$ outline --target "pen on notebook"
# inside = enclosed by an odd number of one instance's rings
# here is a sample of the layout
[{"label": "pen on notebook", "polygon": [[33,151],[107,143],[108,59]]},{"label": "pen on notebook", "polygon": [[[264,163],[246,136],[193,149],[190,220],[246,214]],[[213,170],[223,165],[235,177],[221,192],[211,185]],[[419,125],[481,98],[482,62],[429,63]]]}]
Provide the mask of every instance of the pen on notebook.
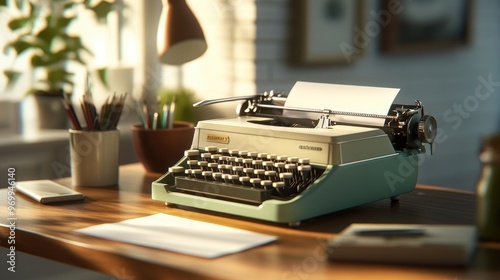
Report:
[{"label": "pen on notebook", "polygon": [[366,236],[382,236],[386,237],[397,236],[420,236],[425,235],[425,230],[420,228],[400,228],[398,229],[373,229],[359,230],[355,232],[355,235]]}]

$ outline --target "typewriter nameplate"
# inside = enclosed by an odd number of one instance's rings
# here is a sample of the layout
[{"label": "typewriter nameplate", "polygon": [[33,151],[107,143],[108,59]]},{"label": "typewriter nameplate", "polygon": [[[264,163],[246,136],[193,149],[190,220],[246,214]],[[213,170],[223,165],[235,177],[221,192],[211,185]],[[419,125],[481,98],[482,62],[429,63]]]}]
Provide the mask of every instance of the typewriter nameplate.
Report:
[{"label": "typewriter nameplate", "polygon": [[207,142],[220,143],[225,144],[229,144],[229,136],[224,136],[209,134],[206,135],[206,140]]},{"label": "typewriter nameplate", "polygon": [[319,146],[304,145],[302,144],[298,146],[298,148],[304,150],[317,151],[319,152],[323,150],[323,148]]}]

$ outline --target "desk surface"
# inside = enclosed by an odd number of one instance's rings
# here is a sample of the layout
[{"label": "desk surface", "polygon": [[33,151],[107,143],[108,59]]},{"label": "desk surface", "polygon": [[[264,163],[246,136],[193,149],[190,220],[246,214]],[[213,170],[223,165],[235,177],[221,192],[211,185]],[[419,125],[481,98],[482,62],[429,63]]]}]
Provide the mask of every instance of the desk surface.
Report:
[{"label": "desk surface", "polygon": [[[209,213],[168,207],[162,203],[151,199],[150,183],[162,174],[147,174],[139,164],[121,166],[119,187],[103,188],[77,188],[87,196],[84,202],[52,205],[42,205],[19,193],[16,194],[16,249],[27,253],[119,277],[131,276],[135,279],[172,279],[176,277],[188,278],[267,279],[382,279],[499,279],[500,243],[480,242],[473,262],[467,267],[432,267],[333,262],[325,259],[325,241],[352,223],[414,223],[437,224],[474,224],[475,197],[470,193],[420,185],[411,193],[402,196],[399,203],[393,204],[387,199],[305,221],[297,228],[229,216],[215,215]],[[191,219],[204,221],[279,236],[279,241],[240,253],[209,260],[176,253],[99,239],[74,232],[74,230],[93,225],[146,216],[160,212]],[[0,245],[5,247],[9,232],[6,209],[1,209]],[[0,201],[7,201],[7,190],[3,188],[0,192]],[[59,183],[70,186],[70,178],[64,178]]]}]

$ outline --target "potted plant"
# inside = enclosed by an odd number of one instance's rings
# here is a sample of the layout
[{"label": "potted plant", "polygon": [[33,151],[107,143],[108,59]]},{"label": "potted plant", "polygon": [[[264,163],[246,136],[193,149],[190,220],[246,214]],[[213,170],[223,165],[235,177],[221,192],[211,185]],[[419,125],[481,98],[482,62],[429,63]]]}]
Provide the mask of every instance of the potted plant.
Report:
[{"label": "potted plant", "polygon": [[132,140],[137,157],[147,171],[157,173],[164,173],[181,158],[185,150],[190,148],[194,133],[194,124],[195,118],[192,107],[194,96],[194,92],[183,88],[175,89],[160,88],[157,92],[157,99],[151,104],[144,100],[142,104],[137,104],[137,111],[141,122],[131,126]]},{"label": "potted plant", "polygon": [[[78,11],[83,9],[92,11],[100,22],[105,21],[108,13],[113,9],[114,0],[55,0],[51,1],[37,0],[0,0],[0,7],[12,9],[16,14],[7,24],[14,38],[5,45],[4,53],[14,52],[15,60],[23,56],[28,56],[29,69],[33,77],[32,86],[26,94],[34,94],[36,103],[40,106],[38,110],[40,119],[53,116],[60,110],[63,116],[57,116],[45,124],[41,121],[40,128],[58,128],[57,120],[62,120],[64,128],[68,125],[61,99],[63,94],[71,95],[74,82],[72,73],[69,68],[70,64],[86,67],[86,57],[91,56],[92,52],[84,45],[80,36],[70,31],[70,27],[77,18]],[[23,71],[9,70],[3,71],[7,79],[7,87],[11,87],[14,83],[18,81]],[[103,81],[105,72],[101,69],[98,73]]]}]

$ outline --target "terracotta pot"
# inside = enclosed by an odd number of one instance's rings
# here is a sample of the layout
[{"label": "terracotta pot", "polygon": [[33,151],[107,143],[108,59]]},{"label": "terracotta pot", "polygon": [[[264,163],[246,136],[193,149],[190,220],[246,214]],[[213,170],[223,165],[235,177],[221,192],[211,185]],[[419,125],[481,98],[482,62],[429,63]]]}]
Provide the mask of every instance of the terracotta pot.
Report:
[{"label": "terracotta pot", "polygon": [[142,125],[138,124],[133,125],[131,129],[132,139],[137,157],[144,166],[147,171],[158,173],[166,173],[168,169],[180,160],[184,154],[184,151],[190,148],[192,143],[194,132],[194,124],[189,122],[175,121],[173,129],[158,129],[154,130],[150,129],[145,129]]}]

